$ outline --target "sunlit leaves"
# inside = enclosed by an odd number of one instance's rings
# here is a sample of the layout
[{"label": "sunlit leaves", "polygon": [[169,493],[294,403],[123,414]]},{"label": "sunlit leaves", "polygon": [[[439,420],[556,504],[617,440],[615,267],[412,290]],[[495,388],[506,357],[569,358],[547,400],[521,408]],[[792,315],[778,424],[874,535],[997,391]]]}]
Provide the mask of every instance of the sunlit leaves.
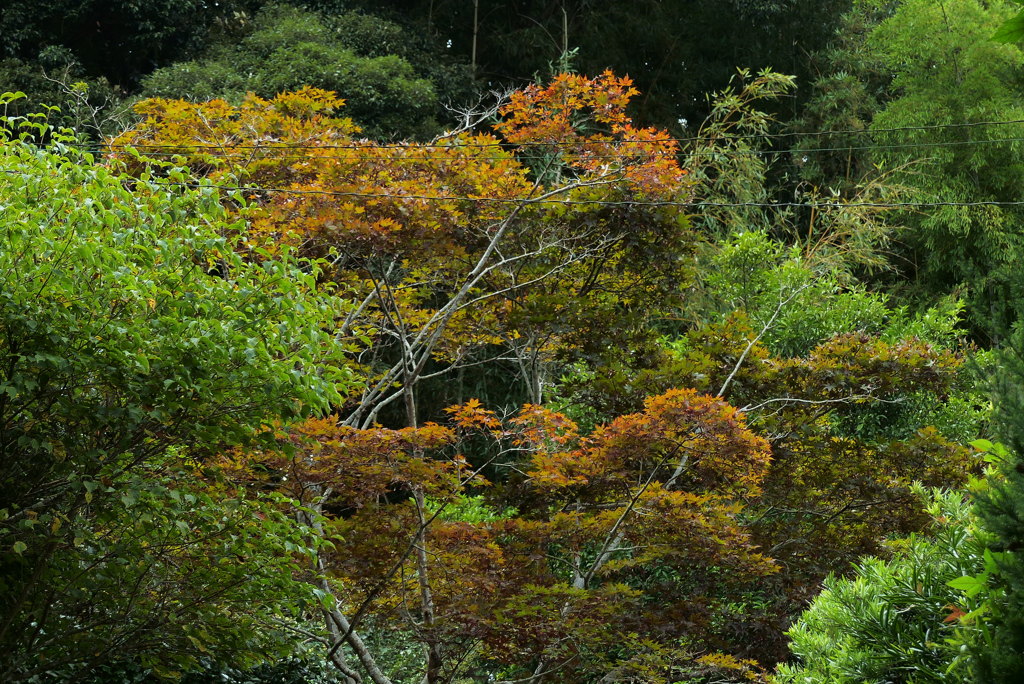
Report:
[{"label": "sunlit leaves", "polygon": [[[341,345],[324,327],[344,312],[344,301],[315,294],[318,266],[287,251],[256,263],[237,256],[243,227],[228,217],[216,191],[167,186],[127,175],[116,163],[105,167],[67,149],[61,132],[34,128],[54,141],[48,148],[7,139],[0,149],[0,203],[4,208],[3,246],[0,250],[0,511],[0,562],[2,566],[3,676],[13,681],[60,672],[59,678],[74,679],[100,661],[117,657],[154,667],[165,675],[197,663],[197,652],[218,652],[226,659],[260,659],[260,649],[274,647],[255,632],[249,608],[255,593],[271,600],[255,612],[272,615],[306,594],[294,575],[295,558],[309,552],[311,539],[271,504],[221,486],[214,469],[202,470],[201,461],[225,447],[264,440],[267,426],[325,409],[356,385]],[[17,121],[8,121],[6,131],[24,129]],[[266,569],[255,574],[249,561]]]}]

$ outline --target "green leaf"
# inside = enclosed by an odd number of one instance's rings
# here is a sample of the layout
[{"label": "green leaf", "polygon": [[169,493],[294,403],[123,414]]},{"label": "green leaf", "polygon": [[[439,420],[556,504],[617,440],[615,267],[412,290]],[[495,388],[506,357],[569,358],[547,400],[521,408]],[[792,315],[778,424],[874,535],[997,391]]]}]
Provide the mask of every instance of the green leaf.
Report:
[{"label": "green leaf", "polygon": [[946,585],[964,592],[967,596],[972,598],[987,587],[987,583],[988,577],[987,572],[977,576],[963,576],[949,581]]},{"label": "green leaf", "polygon": [[996,42],[1003,43],[1018,43],[1024,40],[1024,11],[1022,11],[1001,25],[991,39]]}]

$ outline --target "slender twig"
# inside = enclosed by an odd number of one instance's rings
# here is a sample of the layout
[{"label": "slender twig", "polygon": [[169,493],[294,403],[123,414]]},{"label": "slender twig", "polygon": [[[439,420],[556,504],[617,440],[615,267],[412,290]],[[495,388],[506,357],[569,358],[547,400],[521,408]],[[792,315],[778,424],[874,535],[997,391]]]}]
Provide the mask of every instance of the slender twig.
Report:
[{"label": "slender twig", "polygon": [[718,396],[723,397],[730,384],[742,365],[754,345],[766,334],[780,314],[785,306],[804,290],[810,287],[811,283],[807,283],[793,291],[786,299],[781,300],[775,311],[761,330],[753,339],[751,339],[739,358],[731,372],[719,390]]}]

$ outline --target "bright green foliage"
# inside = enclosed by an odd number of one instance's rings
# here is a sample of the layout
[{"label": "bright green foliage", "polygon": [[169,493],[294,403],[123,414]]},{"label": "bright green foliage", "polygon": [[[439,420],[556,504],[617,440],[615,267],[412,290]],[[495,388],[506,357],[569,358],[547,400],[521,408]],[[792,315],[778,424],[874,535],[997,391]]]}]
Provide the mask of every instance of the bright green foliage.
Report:
[{"label": "bright green foliage", "polygon": [[511,518],[517,515],[518,511],[514,508],[507,508],[503,510],[496,510],[488,505],[483,495],[463,496],[451,502],[442,502],[430,498],[426,500],[427,509],[431,515],[437,513],[440,520],[473,523],[489,523]]},{"label": "bright green foliage", "polygon": [[[278,515],[272,502],[216,485],[216,472],[203,467],[204,457],[227,446],[260,440],[267,427],[324,408],[353,382],[340,356],[343,349],[323,327],[339,313],[340,299],[323,298],[312,292],[317,268],[286,255],[250,264],[238,256],[240,226],[228,222],[217,192],[127,176],[64,147],[65,136],[44,126],[6,120],[7,137],[0,149],[0,199],[4,220],[0,237],[0,552],[0,680],[76,680],[102,661],[133,660],[164,674],[195,666],[200,658],[223,658],[244,664],[262,658],[279,636],[259,623],[308,594],[294,574],[310,544],[292,520]],[[8,137],[22,132],[54,141],[44,149]],[[165,171],[173,182],[187,179],[174,169]]]},{"label": "bright green foliage", "polygon": [[[802,253],[799,245],[787,248],[758,231],[734,235],[712,259],[706,282],[708,294],[720,312],[720,321],[726,324],[738,312],[746,316],[753,331],[761,334],[760,341],[772,354],[783,358],[806,357],[814,348],[839,335],[868,334],[895,345],[908,340],[919,340],[940,349],[957,350],[965,333],[960,327],[963,303],[949,297],[924,312],[912,313],[905,307],[892,307],[890,298],[856,283],[847,285],[842,274],[826,271]],[[897,404],[851,404],[831,417],[839,432],[871,441],[910,437],[923,426],[935,426],[946,438],[963,443],[975,438],[987,417],[988,400],[972,388],[974,370],[965,367],[954,387],[942,389],[939,394],[925,391],[903,395]],[[684,337],[669,344],[681,354],[692,354],[692,344]]]},{"label": "bright green foliage", "polygon": [[127,112],[119,104],[120,92],[104,78],[90,78],[65,50],[55,49],[46,52],[36,62],[14,58],[0,59],[0,91],[9,90],[27,93],[27,97],[4,103],[5,115],[24,115],[38,111],[48,106],[58,107],[59,111],[51,112],[50,120],[73,128],[81,135],[111,134],[119,130],[122,118]]},{"label": "bright green foliage", "polygon": [[890,314],[885,295],[867,292],[860,286],[844,287],[836,275],[815,269],[813,263],[802,255],[799,247],[787,248],[758,230],[734,235],[712,260],[707,282],[710,295],[718,302],[725,317],[740,311],[749,317],[752,328],[765,331],[762,340],[769,350],[784,357],[803,356],[815,346],[836,335],[858,332],[877,334],[883,330]]},{"label": "bright green foliage", "polygon": [[709,236],[722,240],[734,232],[769,229],[782,218],[778,212],[756,205],[769,202],[770,189],[767,180],[770,169],[769,157],[762,152],[776,120],[764,108],[791,94],[795,86],[793,77],[769,70],[752,75],[749,70],[740,69],[729,82],[729,86],[709,96],[711,111],[699,129],[694,141],[686,150],[686,164],[693,174],[695,200],[710,203],[701,207],[695,219],[696,227]]},{"label": "bright green foliage", "polygon": [[975,588],[974,578],[985,571],[984,546],[973,527],[970,504],[961,493],[932,492],[928,509],[934,520],[931,532],[892,543],[894,555],[890,561],[870,557],[858,564],[852,578],[829,577],[824,590],[787,634],[798,662],[780,667],[776,680],[780,684],[872,684],[970,681],[956,629],[963,623],[967,629],[978,616],[970,614],[982,606],[987,594]]},{"label": "bright green foliage", "polygon": [[[867,44],[895,74],[892,89],[901,94],[874,117],[873,128],[1023,119],[1024,53],[1016,46],[995,44],[986,40],[1008,13],[1008,3],[983,3],[973,0],[940,3],[917,1],[906,3],[874,31]],[[1019,316],[1020,294],[1011,283],[1024,247],[1019,229],[1021,214],[1017,208],[977,207],[940,207],[907,218],[913,229],[906,238],[922,258],[921,284],[933,291],[966,284],[973,326],[991,333]],[[909,132],[903,135],[877,135],[879,145],[908,142],[935,145],[924,149],[879,149],[878,158],[890,167],[921,159],[902,174],[905,183],[918,189],[914,200],[929,201],[1019,200],[1024,180],[1020,142],[972,144],[976,140],[1021,138],[1024,125]]]},{"label": "bright green foliage", "polygon": [[22,600],[4,601],[5,634],[4,681],[41,680],[76,681],[112,661],[130,663],[164,677],[203,667],[208,660],[241,666],[293,655],[296,641],[274,621],[292,622],[304,606],[317,604],[311,586],[300,581],[304,555],[312,552],[312,536],[267,500],[210,488],[194,465],[174,451],[131,467],[131,457],[109,458],[107,466],[86,475],[67,475],[59,484],[66,501],[29,508],[9,507],[4,526],[4,592]]},{"label": "bright green foliage", "polygon": [[[199,101],[221,98],[239,102],[248,91],[267,98],[308,85],[337,92],[346,102],[346,110],[371,138],[425,136],[436,131],[437,93],[430,81],[420,77],[409,62],[395,54],[364,56],[356,51],[365,47],[365,27],[349,22],[338,29],[313,13],[294,8],[270,7],[253,20],[250,33],[237,42],[215,45],[196,61],[179,63],[156,71],[143,81],[143,95]],[[347,37],[357,44],[350,47],[346,42]]]},{"label": "bright green foliage", "polygon": [[992,40],[1005,43],[1017,42],[1018,43],[1024,40],[1024,11],[1021,11],[1003,23],[993,35]]},{"label": "bright green foliage", "polygon": [[963,304],[951,298],[940,302],[933,308],[920,313],[910,313],[906,308],[894,308],[885,294],[870,291],[844,273],[830,270],[831,261],[819,262],[797,245],[789,247],[771,239],[762,230],[737,233],[718,247],[719,251],[711,257],[705,280],[706,296],[723,321],[739,312],[748,317],[751,327],[763,334],[760,340],[771,352],[784,357],[804,356],[815,346],[837,335],[856,333],[876,335],[891,343],[916,338],[942,348],[955,349],[964,333],[959,327]]}]

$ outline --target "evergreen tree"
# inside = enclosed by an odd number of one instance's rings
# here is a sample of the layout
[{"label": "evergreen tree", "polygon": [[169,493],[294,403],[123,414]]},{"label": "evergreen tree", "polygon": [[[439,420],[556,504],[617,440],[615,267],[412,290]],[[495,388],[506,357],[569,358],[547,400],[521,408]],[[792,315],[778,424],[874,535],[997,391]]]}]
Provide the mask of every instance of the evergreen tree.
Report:
[{"label": "evergreen tree", "polygon": [[1024,329],[1018,329],[1009,348],[1002,352],[995,383],[996,411],[995,421],[1001,440],[1010,451],[1001,465],[1001,478],[990,478],[990,487],[977,498],[978,513],[983,525],[993,536],[990,545],[993,551],[1002,552],[997,580],[1002,598],[993,602],[990,641],[980,647],[976,663],[977,681],[995,684],[1003,682],[1008,684],[1024,681]]}]

